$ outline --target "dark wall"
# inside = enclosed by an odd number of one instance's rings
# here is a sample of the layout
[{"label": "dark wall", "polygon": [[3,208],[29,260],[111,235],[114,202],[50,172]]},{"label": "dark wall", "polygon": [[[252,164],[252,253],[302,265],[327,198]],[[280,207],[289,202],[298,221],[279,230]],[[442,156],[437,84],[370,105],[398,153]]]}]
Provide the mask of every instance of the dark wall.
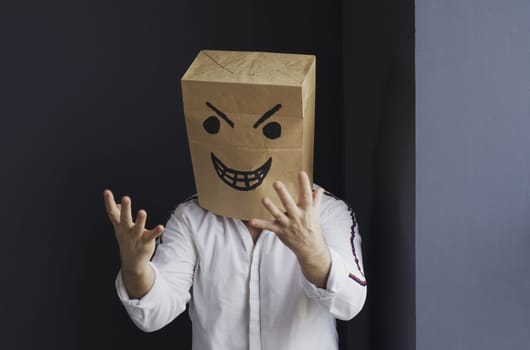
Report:
[{"label": "dark wall", "polygon": [[414,80],[414,0],[353,3],[343,1],[344,53],[344,178],[345,196],[352,204],[358,215],[363,242],[368,288],[368,297],[363,313],[348,324],[349,336],[354,329],[362,329],[357,340],[364,348],[374,350],[415,350],[415,229],[414,225],[415,205],[415,141],[414,125],[415,121],[414,104],[415,95]]},{"label": "dark wall", "polygon": [[[406,194],[410,186],[410,137],[412,82],[411,78],[412,2],[351,5],[344,0],[342,12],[340,3],[310,1],[303,4],[276,0],[267,2],[125,1],[55,1],[2,5],[0,27],[2,38],[0,93],[1,216],[4,232],[1,259],[3,312],[1,349],[138,349],[163,347],[190,348],[191,332],[186,313],[160,332],[145,334],[135,328],[115,296],[114,281],[119,265],[117,245],[103,207],[102,191],[109,187],[118,196],[131,195],[134,211],[143,208],[149,212],[148,226],[164,223],[172,207],[195,191],[184,127],[179,79],[200,49],[255,50],[317,54],[317,127],[315,145],[315,181],[333,192],[348,199],[358,213],[363,234],[369,293],[366,309],[354,321],[339,324],[342,349],[396,349],[388,343],[408,344],[410,307],[407,292],[411,282],[409,252],[412,237],[409,228],[411,199]],[[404,285],[391,284],[404,276]],[[394,244],[403,251],[390,249]],[[407,321],[400,325],[403,313]]]},{"label": "dark wall", "polygon": [[315,180],[341,195],[342,158],[341,129],[341,46],[340,7],[326,2],[307,3],[302,6],[284,1],[252,2],[244,1],[127,1],[39,2],[2,5],[0,26],[2,35],[1,154],[2,166],[1,179],[3,236],[2,273],[2,349],[139,349],[168,347],[189,348],[191,337],[187,314],[156,334],[143,334],[133,326],[115,295],[114,281],[119,265],[117,245],[103,207],[102,191],[109,187],[119,196],[127,194],[132,197],[134,211],[144,207],[149,213],[148,226],[164,223],[171,209],[195,191],[185,136],[179,82],[180,77],[200,49],[264,50],[317,54],[318,69],[317,124],[315,164]]},{"label": "dark wall", "polygon": [[417,44],[416,52],[417,102],[417,173],[416,260],[417,350],[464,349],[530,349],[530,141],[529,74],[530,70],[529,29],[530,2],[517,0],[451,1],[420,0],[416,2]]}]

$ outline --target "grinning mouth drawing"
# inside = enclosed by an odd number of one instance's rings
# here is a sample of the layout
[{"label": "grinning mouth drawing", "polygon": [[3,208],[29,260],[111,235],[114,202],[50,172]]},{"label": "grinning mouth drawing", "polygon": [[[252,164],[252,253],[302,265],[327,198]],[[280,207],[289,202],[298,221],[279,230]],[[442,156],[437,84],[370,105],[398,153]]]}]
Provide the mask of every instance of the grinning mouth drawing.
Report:
[{"label": "grinning mouth drawing", "polygon": [[269,158],[265,163],[255,170],[249,171],[241,171],[229,168],[218,159],[212,151],[211,157],[214,168],[217,174],[222,181],[234,189],[241,191],[248,191],[256,188],[261,184],[269,171],[272,163],[272,158]]}]

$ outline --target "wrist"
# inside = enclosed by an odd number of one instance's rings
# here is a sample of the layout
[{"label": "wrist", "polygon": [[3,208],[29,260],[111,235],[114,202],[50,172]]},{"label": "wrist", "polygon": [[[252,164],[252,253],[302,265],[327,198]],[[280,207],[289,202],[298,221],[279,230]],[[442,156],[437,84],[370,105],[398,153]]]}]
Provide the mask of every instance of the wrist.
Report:
[{"label": "wrist", "polygon": [[304,250],[304,251],[297,254],[296,255],[300,263],[306,265],[314,265],[318,264],[319,265],[323,262],[332,260],[330,254],[328,247],[324,244],[325,245],[320,245],[311,249]]},{"label": "wrist", "polygon": [[328,278],[331,267],[331,254],[326,245],[324,249],[315,251],[311,254],[306,255],[298,258],[303,273],[306,278],[313,284],[318,288],[326,288]]},{"label": "wrist", "polygon": [[130,299],[140,299],[147,294],[154,284],[155,278],[155,273],[153,269],[147,262],[145,265],[136,265],[132,267],[126,265],[122,265],[122,271],[121,269],[123,283],[128,295]]},{"label": "wrist", "polygon": [[149,265],[148,261],[129,261],[125,259],[121,259],[121,268],[122,272],[129,275],[130,276],[135,276],[139,278],[143,276],[147,273],[149,269]]}]

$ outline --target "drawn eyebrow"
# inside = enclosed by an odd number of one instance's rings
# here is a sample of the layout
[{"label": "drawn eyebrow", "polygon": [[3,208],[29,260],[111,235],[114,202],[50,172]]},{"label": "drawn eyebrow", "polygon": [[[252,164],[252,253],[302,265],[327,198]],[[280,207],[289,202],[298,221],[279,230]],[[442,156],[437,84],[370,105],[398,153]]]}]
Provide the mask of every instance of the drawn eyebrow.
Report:
[{"label": "drawn eyebrow", "polygon": [[234,128],[234,123],[222,112],[214,106],[209,102],[206,102],[206,105],[211,109],[216,112],[219,116],[220,117],[228,123],[230,127]]},{"label": "drawn eyebrow", "polygon": [[253,126],[253,128],[256,128],[267,119],[269,118],[281,108],[283,106],[280,104],[278,104],[263,114],[263,116],[258,119]]}]

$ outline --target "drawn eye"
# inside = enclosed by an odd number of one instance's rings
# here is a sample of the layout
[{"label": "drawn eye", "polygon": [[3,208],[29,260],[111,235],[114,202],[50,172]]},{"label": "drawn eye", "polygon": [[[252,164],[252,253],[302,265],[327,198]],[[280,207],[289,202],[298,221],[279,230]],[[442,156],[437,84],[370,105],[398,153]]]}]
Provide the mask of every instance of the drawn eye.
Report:
[{"label": "drawn eye", "polygon": [[219,132],[220,126],[220,122],[218,118],[214,116],[209,116],[203,123],[203,128],[210,134],[215,134]]},{"label": "drawn eye", "polygon": [[281,126],[279,123],[275,122],[270,122],[263,127],[263,133],[267,138],[271,139],[275,139],[280,137],[281,135]]}]

